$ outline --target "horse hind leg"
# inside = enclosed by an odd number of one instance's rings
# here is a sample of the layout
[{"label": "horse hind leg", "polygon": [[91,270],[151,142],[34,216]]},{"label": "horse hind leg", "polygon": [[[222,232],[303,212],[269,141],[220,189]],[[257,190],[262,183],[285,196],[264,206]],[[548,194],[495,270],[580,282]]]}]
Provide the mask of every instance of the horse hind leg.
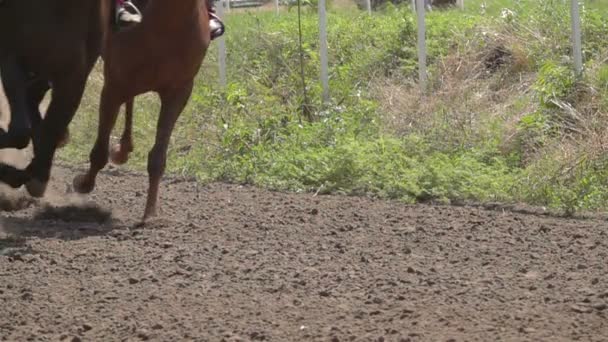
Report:
[{"label": "horse hind leg", "polygon": [[117,93],[113,91],[107,85],[102,89],[99,117],[99,121],[97,138],[93,148],[90,154],[90,165],[88,171],[84,174],[79,175],[74,178],[73,185],[75,190],[80,193],[89,193],[94,190],[97,174],[107,165],[109,158],[109,144],[110,136],[115,124],[120,108],[122,102]]},{"label": "horse hind leg", "polygon": [[111,162],[117,165],[121,165],[126,163],[129,159],[129,155],[134,149],[132,136],[133,116],[133,103],[134,99],[133,98],[125,103],[125,123],[122,135],[120,141],[120,143],[113,146],[110,155]]},{"label": "horse hind leg", "polygon": [[179,116],[187,103],[192,91],[192,81],[182,87],[160,92],[161,102],[161,110],[158,122],[155,143],[148,156],[149,189],[143,219],[143,223],[157,214],[157,209],[158,195],[160,182],[165,170],[168,147],[174,126]]}]

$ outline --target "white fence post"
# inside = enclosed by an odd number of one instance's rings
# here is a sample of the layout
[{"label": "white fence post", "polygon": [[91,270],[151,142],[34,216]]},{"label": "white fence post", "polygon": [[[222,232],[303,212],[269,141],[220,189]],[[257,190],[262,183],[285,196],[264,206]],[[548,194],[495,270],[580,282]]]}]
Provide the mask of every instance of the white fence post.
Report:
[{"label": "white fence post", "polygon": [[416,0],[417,20],[418,33],[417,40],[418,50],[419,72],[419,81],[422,91],[425,91],[426,87],[427,79],[426,60],[427,56],[426,51],[426,39],[425,16],[425,0]]},{"label": "white fence post", "polygon": [[581,28],[581,21],[580,17],[579,4],[578,0],[571,0],[571,15],[572,33],[573,55],[575,72],[577,76],[581,76],[583,69],[582,51]]},{"label": "white fence post", "polygon": [[371,0],[366,0],[366,8],[369,14],[371,15],[372,8],[371,7]]},{"label": "white fence post", "polygon": [[280,12],[279,1],[279,0],[275,0],[275,5],[276,13],[278,16]]},{"label": "white fence post", "polygon": [[319,0],[318,6],[319,16],[320,47],[321,78],[322,88],[322,94],[323,102],[329,102],[329,92],[328,69],[328,56],[327,29],[326,6],[326,0]]},{"label": "white fence post", "polygon": [[457,1],[457,5],[462,11],[464,8],[464,0],[457,0],[456,3]]},{"label": "white fence post", "polygon": [[[220,85],[225,88],[227,84],[226,59],[227,53],[226,51],[225,36],[218,37],[218,51],[219,73]],[[224,5],[230,0],[220,0],[217,7],[218,15],[221,19],[224,15]]]}]

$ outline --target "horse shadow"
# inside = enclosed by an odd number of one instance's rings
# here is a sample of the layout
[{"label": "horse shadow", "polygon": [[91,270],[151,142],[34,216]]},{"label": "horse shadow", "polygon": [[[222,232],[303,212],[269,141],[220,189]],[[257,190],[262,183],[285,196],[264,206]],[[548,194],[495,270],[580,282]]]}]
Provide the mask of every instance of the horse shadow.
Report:
[{"label": "horse shadow", "polygon": [[0,235],[0,256],[3,249],[19,249],[27,247],[27,240],[31,238],[46,239],[55,239],[67,241],[78,240],[96,236],[108,235],[123,225],[119,220],[113,218],[111,211],[100,207],[94,204],[82,204],[76,205],[71,204],[58,206],[44,205],[34,210],[33,217],[23,217],[7,216],[0,218],[0,229],[4,234]]},{"label": "horse shadow", "polygon": [[27,245],[25,237],[15,236],[8,236],[6,237],[0,238],[0,256],[14,257],[18,255],[29,254],[33,254],[32,248]]}]

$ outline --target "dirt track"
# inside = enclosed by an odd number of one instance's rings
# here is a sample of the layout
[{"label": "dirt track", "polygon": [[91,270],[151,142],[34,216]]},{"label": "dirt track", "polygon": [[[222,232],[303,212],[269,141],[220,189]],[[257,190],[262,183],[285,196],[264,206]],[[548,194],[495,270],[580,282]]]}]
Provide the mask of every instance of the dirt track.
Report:
[{"label": "dirt track", "polygon": [[219,184],[200,186],[192,182],[166,182],[161,189],[165,217],[140,230],[134,227],[143,210],[147,176],[112,172],[102,174],[95,194],[88,198],[112,213],[108,223],[95,222],[104,218],[102,209],[75,210],[66,207],[65,192],[75,171],[59,166],[54,175],[51,202],[67,210],[47,210],[42,203],[14,212],[3,212],[0,235],[0,340],[98,340],[177,340],[356,341],[604,341],[608,340],[608,239],[608,223],[602,220],[572,220],[463,207],[406,206],[399,203],[357,198],[273,193],[249,187]]}]

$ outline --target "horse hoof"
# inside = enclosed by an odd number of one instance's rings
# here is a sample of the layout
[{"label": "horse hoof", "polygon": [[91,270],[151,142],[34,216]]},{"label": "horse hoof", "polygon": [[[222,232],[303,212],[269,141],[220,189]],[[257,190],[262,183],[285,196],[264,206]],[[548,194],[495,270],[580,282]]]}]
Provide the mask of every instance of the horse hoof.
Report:
[{"label": "horse hoof", "polygon": [[143,218],[141,219],[141,223],[144,224],[148,223],[151,221],[158,219],[158,213],[156,207],[147,207],[144,212]]},{"label": "horse hoof", "polygon": [[148,226],[149,227],[151,223],[152,223],[159,218],[154,214],[145,214],[143,218],[138,222],[135,224],[135,228],[143,228]]},{"label": "horse hoof", "polygon": [[33,197],[38,198],[39,198],[43,197],[46,191],[47,186],[48,182],[44,182],[34,179],[32,179],[25,184],[27,192]]},{"label": "horse hoof", "polygon": [[124,153],[122,150],[122,146],[119,144],[113,146],[110,154],[110,158],[113,164],[117,165],[121,165],[125,164],[128,160],[128,153]]},{"label": "horse hoof", "polygon": [[95,182],[94,181],[90,181],[86,174],[82,174],[75,177],[73,181],[73,186],[75,191],[82,194],[86,194],[92,192],[95,186]]}]

